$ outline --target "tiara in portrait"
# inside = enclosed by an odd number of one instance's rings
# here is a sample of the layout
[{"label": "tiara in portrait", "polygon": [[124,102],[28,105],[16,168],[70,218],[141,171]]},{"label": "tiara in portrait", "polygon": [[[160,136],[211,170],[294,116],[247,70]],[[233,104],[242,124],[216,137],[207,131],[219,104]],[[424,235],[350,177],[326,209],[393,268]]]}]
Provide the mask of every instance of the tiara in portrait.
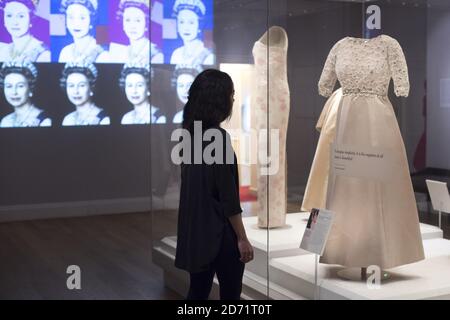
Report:
[{"label": "tiara in portrait", "polygon": [[135,4],[139,5],[143,5],[147,7],[149,7],[149,0],[120,0],[119,7],[120,8],[125,7],[127,5],[131,5]]},{"label": "tiara in portrait", "polygon": [[177,14],[182,10],[186,9],[191,10],[197,13],[198,15],[203,16],[206,14],[206,7],[202,1],[200,0],[176,0],[174,5],[173,7],[173,11],[176,15]]},{"label": "tiara in portrait", "polygon": [[125,64],[124,65],[123,69],[128,69],[132,68],[143,69],[150,70],[150,65],[149,63],[133,62],[129,62]]},{"label": "tiara in portrait", "polygon": [[79,68],[87,70],[97,79],[98,73],[97,69],[93,63],[87,62],[69,62],[68,64],[67,62],[64,68],[64,69],[75,68]]},{"label": "tiara in portrait", "polygon": [[13,61],[4,62],[1,68],[1,70],[3,70],[9,68],[18,68],[27,69],[34,78],[37,78],[38,72],[36,68],[32,62],[28,61],[11,60]]},{"label": "tiara in portrait", "polygon": [[[28,8],[33,11],[35,10],[39,3],[39,0],[16,0],[16,1],[21,3],[25,5]],[[4,9],[7,3],[13,2],[14,0],[0,0],[0,9]]]},{"label": "tiara in portrait", "polygon": [[98,8],[98,0],[62,0],[61,3],[61,7],[65,10],[69,5],[74,4],[81,4],[90,3],[92,7],[96,12]]},{"label": "tiara in portrait", "polygon": [[190,70],[194,73],[200,74],[203,70],[202,66],[198,64],[194,65],[190,64],[186,64],[182,63],[181,64],[177,64],[174,71],[176,72],[180,70]]}]

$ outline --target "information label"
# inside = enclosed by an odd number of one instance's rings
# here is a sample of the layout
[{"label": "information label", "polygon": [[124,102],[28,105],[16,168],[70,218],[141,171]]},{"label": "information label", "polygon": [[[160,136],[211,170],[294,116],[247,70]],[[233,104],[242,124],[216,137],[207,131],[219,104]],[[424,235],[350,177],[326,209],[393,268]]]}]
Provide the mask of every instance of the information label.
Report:
[{"label": "information label", "polygon": [[331,161],[335,175],[369,179],[387,182],[396,174],[397,170],[401,169],[398,160],[393,154],[392,150],[385,148],[362,147],[332,144]]},{"label": "information label", "polygon": [[431,180],[426,180],[426,182],[429,192],[432,204],[434,210],[443,212],[450,213],[450,196],[446,182],[435,181]]},{"label": "information label", "polygon": [[312,209],[307,225],[306,229],[301,242],[300,247],[305,250],[315,254],[322,255],[332,225],[334,216],[333,212],[327,210],[317,209]]}]

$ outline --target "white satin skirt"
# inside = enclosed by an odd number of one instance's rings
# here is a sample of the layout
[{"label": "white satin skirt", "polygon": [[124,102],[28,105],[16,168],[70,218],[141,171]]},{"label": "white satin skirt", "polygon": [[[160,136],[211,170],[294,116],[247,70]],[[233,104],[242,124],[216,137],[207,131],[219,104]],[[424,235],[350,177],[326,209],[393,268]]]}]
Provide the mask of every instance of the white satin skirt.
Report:
[{"label": "white satin skirt", "polygon": [[330,97],[325,104],[315,128],[320,131],[320,135],[316,151],[304,195],[302,205],[302,211],[306,211],[310,212],[312,208],[323,209],[326,207],[326,201],[329,172],[330,162],[330,147],[335,138],[336,124],[338,111],[342,97],[342,89],[337,89]]},{"label": "white satin skirt", "polygon": [[[335,136],[336,143],[345,145],[383,148],[389,151],[392,157],[395,174],[387,181],[330,174],[328,184],[330,189],[328,194],[327,209],[335,212],[335,219],[320,263],[335,264],[351,267],[366,267],[374,265],[387,269],[415,262],[424,259],[424,253],[420,230],[418,213],[410,176],[405,148],[393,108],[388,98],[374,95],[342,95],[338,109]],[[324,202],[322,189],[319,200]],[[367,170],[376,170],[376,168],[367,168]],[[310,176],[310,181],[316,178]]]}]

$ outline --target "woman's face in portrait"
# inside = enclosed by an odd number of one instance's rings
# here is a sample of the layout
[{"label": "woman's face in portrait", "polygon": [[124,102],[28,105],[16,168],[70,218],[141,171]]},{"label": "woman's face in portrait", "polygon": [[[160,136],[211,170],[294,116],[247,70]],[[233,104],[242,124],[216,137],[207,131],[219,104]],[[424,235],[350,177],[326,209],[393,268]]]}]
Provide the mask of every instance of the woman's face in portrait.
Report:
[{"label": "woman's face in portrait", "polygon": [[6,4],[4,11],[4,23],[7,30],[13,38],[21,37],[28,34],[30,26],[30,13],[28,8],[23,4],[17,1],[13,1]]},{"label": "woman's face in portrait", "polygon": [[27,80],[25,76],[19,73],[11,73],[6,76],[4,82],[4,91],[5,97],[9,104],[14,107],[20,107],[24,105],[29,101],[30,95],[30,88]]},{"label": "woman's face in portrait", "polygon": [[71,103],[76,106],[80,106],[84,104],[90,100],[91,94],[90,86],[88,78],[84,74],[80,73],[71,73],[67,78],[66,89],[67,95]]},{"label": "woman's face in portrait", "polygon": [[90,13],[88,9],[84,6],[79,4],[72,4],[68,6],[66,13],[66,21],[67,27],[73,38],[82,38],[88,35],[91,24]]},{"label": "woman's face in portrait", "polygon": [[146,26],[146,17],[145,13],[141,10],[137,8],[133,7],[129,7],[124,10],[123,17],[123,28],[125,33],[130,40],[139,40],[145,36]]},{"label": "woman's face in portrait", "polygon": [[134,105],[139,105],[146,101],[149,95],[149,91],[148,89],[147,82],[143,75],[136,73],[132,73],[127,76],[125,82],[125,92],[128,100]]},{"label": "woman's face in portrait", "polygon": [[180,101],[184,104],[186,104],[188,100],[189,94],[189,90],[194,80],[194,77],[190,74],[182,74],[178,76],[176,85],[177,87],[177,94]]},{"label": "woman's face in portrait", "polygon": [[194,40],[197,38],[199,31],[199,17],[194,11],[185,9],[186,10],[182,10],[178,13],[177,22],[177,26],[180,36],[184,42],[189,42]]}]

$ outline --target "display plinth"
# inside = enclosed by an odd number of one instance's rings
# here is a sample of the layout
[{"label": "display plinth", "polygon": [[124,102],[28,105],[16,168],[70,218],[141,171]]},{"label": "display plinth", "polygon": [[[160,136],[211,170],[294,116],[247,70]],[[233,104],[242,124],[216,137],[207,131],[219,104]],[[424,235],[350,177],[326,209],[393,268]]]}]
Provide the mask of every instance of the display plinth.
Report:
[{"label": "display plinth", "polygon": [[[443,239],[430,239],[423,241],[426,259],[422,261],[388,270],[391,278],[381,282],[379,288],[361,281],[350,281],[342,279],[338,276],[338,272],[345,269],[342,266],[319,264],[319,299],[366,299],[373,300],[396,299],[450,299],[450,275],[447,271],[450,267],[450,241]],[[314,299],[314,275],[315,261],[314,254],[271,259],[269,272],[272,280],[285,288],[310,299]]]},{"label": "display plinth", "polygon": [[[189,278],[188,273],[175,267],[174,265],[176,246],[176,236],[168,237],[154,243],[152,254],[152,261],[163,269],[164,275],[164,281],[165,285],[181,295],[185,296],[188,290],[189,282]],[[267,287],[268,283],[266,277],[260,276],[250,271],[247,267],[244,274],[241,298],[245,300],[263,300],[267,299],[267,292],[270,299],[283,300],[305,300],[305,298],[269,280],[269,291]],[[210,297],[210,299],[219,299],[219,289],[217,280],[215,277]]]},{"label": "display plinth", "polygon": [[[367,282],[367,276],[369,276],[370,275],[363,276],[362,273],[362,269],[360,268],[346,268],[342,270],[337,272],[337,275],[342,279],[352,281]],[[380,281],[383,282],[391,278],[391,277],[390,273],[385,271],[381,271],[380,277]]]},{"label": "display plinth", "polygon": [[[254,248],[255,253],[254,260],[247,264],[244,275],[242,299],[267,299],[267,262],[269,261],[270,280],[269,285],[269,299],[314,299],[314,255],[298,248],[307,223],[308,213],[287,214],[287,224],[291,227],[271,230],[262,230],[257,227],[257,217],[247,217],[243,218],[248,237]],[[450,267],[450,241],[442,239],[442,230],[434,226],[421,224],[421,230],[427,260],[400,268],[408,268],[405,276],[401,270],[401,276],[381,284],[384,290],[377,290],[385,292],[384,284],[388,285],[386,293],[381,299],[388,299],[390,293],[393,297],[397,289],[392,287],[392,283],[405,282],[412,286],[422,286],[423,292],[416,293],[418,299],[429,297],[441,297],[435,292],[441,287],[445,297],[450,297],[450,275],[446,276]],[[339,279],[337,273],[343,267],[320,264],[319,269],[318,281],[319,285],[318,298],[323,299],[378,299],[359,292],[364,283],[350,281]],[[188,286],[188,273],[174,267],[176,244],[176,236],[172,236],[153,243],[152,260],[164,270],[165,285],[182,295],[186,294]],[[215,280],[211,297],[218,298],[218,286]],[[444,282],[440,285],[438,278],[442,273]],[[411,278],[418,278],[423,281],[412,282]],[[421,278],[421,273],[424,269],[426,275]],[[267,245],[267,238],[270,242],[269,251]],[[431,287],[425,284],[429,279]],[[405,294],[411,290],[404,289]],[[325,277],[331,276],[331,280]],[[431,271],[425,270],[429,267]]]}]

